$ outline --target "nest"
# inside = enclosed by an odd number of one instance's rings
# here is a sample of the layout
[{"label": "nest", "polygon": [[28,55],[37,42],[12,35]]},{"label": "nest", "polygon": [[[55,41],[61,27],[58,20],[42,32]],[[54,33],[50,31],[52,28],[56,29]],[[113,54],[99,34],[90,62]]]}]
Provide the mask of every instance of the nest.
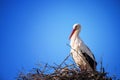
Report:
[{"label": "nest", "polygon": [[19,74],[17,78],[17,80],[112,80],[112,78],[107,76],[107,72],[105,72],[104,68],[102,66],[102,61],[101,63],[101,67],[100,71],[81,71],[80,68],[77,67],[75,63],[70,64],[66,64],[65,62],[68,58],[69,57],[68,55],[60,65],[57,65],[51,66],[47,64],[43,65],[43,63],[41,67],[41,64],[39,68],[34,68],[33,67],[32,72],[30,72],[26,74],[25,74],[21,72]]}]

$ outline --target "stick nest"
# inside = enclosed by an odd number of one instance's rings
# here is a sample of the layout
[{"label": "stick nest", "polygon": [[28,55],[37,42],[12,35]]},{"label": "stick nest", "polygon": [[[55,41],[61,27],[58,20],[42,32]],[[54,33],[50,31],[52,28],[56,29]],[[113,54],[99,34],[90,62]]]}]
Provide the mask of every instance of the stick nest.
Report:
[{"label": "stick nest", "polygon": [[22,72],[20,72],[17,78],[17,80],[112,80],[112,78],[107,76],[107,72],[105,72],[104,67],[102,65],[102,60],[101,63],[100,71],[81,71],[80,68],[78,68],[74,62],[70,63],[67,63],[66,65],[66,60],[67,62],[70,55],[68,55],[60,65],[55,64],[54,66],[53,66],[46,64],[43,65],[42,63],[42,65],[38,64],[40,66],[37,68],[33,68],[32,71],[26,74]]},{"label": "stick nest", "polygon": [[80,70],[79,68],[75,66],[75,64],[68,65],[64,66],[61,67],[60,65],[54,66],[50,66],[47,64],[44,65],[44,66],[39,69],[40,68],[33,68],[33,71],[26,74],[20,73],[18,77],[17,76],[17,80],[113,80],[109,77],[107,77],[107,73],[103,71],[99,72],[101,71],[80,71]]}]

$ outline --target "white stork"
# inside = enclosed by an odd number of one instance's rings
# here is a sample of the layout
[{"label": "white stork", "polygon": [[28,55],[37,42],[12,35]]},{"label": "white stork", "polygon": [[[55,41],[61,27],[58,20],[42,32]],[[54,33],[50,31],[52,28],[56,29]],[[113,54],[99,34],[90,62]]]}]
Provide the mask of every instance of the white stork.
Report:
[{"label": "white stork", "polygon": [[96,63],[95,58],[91,51],[84,43],[80,38],[79,35],[80,30],[81,32],[81,25],[79,24],[74,24],[73,26],[73,30],[69,38],[70,40],[71,51],[70,52],[74,60],[78,67],[79,66],[82,72],[84,70],[88,71],[92,71],[96,70],[97,61]]}]

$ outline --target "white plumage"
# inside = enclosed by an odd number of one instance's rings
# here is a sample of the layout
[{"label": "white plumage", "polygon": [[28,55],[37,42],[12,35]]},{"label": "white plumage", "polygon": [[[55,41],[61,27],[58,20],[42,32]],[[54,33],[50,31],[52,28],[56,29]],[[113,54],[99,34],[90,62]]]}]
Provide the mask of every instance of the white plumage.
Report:
[{"label": "white plumage", "polygon": [[92,71],[96,69],[97,62],[96,64],[95,58],[91,51],[84,43],[80,38],[79,35],[79,31],[80,33],[81,28],[80,24],[74,24],[73,26],[73,30],[69,38],[70,40],[71,51],[70,51],[72,56],[74,60],[77,65],[78,66],[79,66],[81,70],[83,70]]}]

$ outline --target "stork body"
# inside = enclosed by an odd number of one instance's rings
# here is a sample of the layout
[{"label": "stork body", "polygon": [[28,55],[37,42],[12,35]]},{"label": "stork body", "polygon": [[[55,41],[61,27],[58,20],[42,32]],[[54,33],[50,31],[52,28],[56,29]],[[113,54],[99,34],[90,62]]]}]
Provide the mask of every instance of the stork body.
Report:
[{"label": "stork body", "polygon": [[73,24],[73,30],[69,38],[70,40],[71,51],[70,51],[72,56],[74,60],[77,65],[78,66],[79,66],[81,70],[94,71],[96,68],[97,62],[96,64],[95,58],[91,51],[84,43],[80,38],[79,35],[80,29],[81,31],[81,26],[79,24],[75,24],[74,26]]}]

